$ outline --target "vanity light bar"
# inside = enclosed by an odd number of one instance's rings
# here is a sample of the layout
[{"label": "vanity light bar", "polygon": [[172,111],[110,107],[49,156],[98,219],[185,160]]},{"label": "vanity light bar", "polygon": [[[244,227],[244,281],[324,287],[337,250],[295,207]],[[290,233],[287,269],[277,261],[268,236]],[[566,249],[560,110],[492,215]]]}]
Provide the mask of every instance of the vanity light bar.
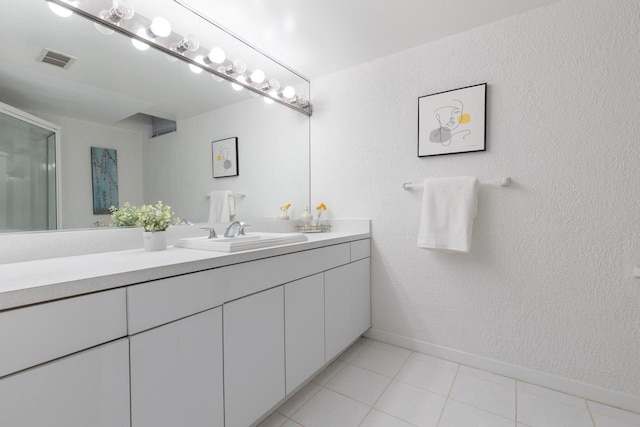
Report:
[{"label": "vanity light bar", "polygon": [[104,10],[105,6],[96,5],[96,1],[87,0],[75,1],[71,3],[64,0],[44,0],[70,10],[74,13],[98,24],[120,33],[132,39],[151,46],[158,50],[219,77],[308,116],[312,116],[312,107],[309,101],[298,97],[289,100],[283,96],[281,91],[274,91],[268,84],[252,82],[247,76],[251,76],[251,72],[247,70],[234,77],[236,73],[227,71],[233,69],[234,61],[226,60],[220,64],[202,60],[201,58],[206,58],[211,50],[200,46],[195,50],[186,49],[181,52],[174,48],[190,36],[185,37],[172,31],[165,37],[154,37],[148,32],[153,20],[136,13],[129,19],[124,19],[114,22],[100,17],[100,13]]}]

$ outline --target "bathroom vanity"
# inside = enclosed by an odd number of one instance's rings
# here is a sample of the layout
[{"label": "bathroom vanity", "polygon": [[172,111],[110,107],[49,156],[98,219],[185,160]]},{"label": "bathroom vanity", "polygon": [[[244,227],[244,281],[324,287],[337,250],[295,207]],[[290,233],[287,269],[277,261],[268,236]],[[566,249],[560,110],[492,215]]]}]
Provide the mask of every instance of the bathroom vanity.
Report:
[{"label": "bathroom vanity", "polygon": [[0,343],[0,426],[130,426],[141,427],[209,425],[213,426],[246,427],[261,420],[320,371],[370,327],[370,232],[344,232],[310,235],[307,242],[229,254],[170,247],[164,252],[145,252],[138,249],[0,265]]}]

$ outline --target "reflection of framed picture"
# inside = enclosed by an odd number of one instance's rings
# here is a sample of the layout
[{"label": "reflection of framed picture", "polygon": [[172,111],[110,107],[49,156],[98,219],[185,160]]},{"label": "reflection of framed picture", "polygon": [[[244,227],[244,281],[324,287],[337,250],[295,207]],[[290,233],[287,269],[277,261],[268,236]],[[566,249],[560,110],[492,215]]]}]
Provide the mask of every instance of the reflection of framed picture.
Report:
[{"label": "reflection of framed picture", "polygon": [[418,157],[470,152],[486,150],[485,130],[486,126],[486,93],[487,83],[481,84],[420,97],[418,107],[419,120],[418,127]]},{"label": "reflection of framed picture", "polygon": [[213,178],[217,178],[235,176],[239,176],[238,159],[238,138],[235,137],[225,139],[212,142],[213,170]]},{"label": "reflection of framed picture", "polygon": [[117,160],[117,150],[113,149],[95,147],[91,147],[91,165],[92,177],[93,211],[94,214],[110,214],[110,206],[118,207],[118,183]]}]

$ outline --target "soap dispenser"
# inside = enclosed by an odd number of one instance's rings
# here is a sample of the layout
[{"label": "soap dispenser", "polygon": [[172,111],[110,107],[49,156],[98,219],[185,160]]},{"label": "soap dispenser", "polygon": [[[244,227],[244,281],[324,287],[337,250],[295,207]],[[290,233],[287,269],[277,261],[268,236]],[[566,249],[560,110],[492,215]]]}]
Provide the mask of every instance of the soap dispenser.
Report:
[{"label": "soap dispenser", "polygon": [[303,223],[304,228],[307,229],[311,228],[311,226],[313,219],[313,215],[310,213],[308,205],[306,208],[305,206],[305,210],[301,216],[301,219]]}]

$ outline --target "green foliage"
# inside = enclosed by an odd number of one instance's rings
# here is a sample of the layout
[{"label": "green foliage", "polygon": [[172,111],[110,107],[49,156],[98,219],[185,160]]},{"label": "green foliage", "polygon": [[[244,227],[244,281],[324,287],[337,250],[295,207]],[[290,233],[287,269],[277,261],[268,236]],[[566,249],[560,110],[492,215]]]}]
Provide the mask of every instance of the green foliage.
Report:
[{"label": "green foliage", "polygon": [[144,227],[144,230],[148,232],[165,231],[169,225],[179,222],[179,218],[176,217],[170,206],[164,204],[160,201],[155,205],[143,205],[139,208],[131,205],[127,202],[120,209],[110,208],[115,226],[139,226]]},{"label": "green foliage", "polygon": [[138,226],[139,216],[138,208],[129,204],[127,201],[122,207],[118,209],[113,206],[109,208],[114,225],[118,227],[133,227]]}]

